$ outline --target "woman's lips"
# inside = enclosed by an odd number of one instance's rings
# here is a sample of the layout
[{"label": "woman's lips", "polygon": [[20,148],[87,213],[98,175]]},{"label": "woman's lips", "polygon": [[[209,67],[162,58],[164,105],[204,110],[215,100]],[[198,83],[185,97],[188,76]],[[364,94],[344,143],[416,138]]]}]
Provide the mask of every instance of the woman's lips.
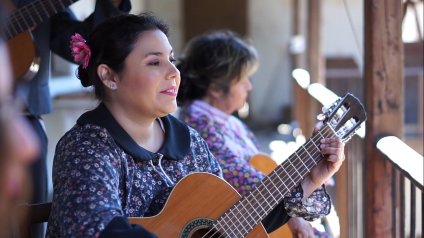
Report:
[{"label": "woman's lips", "polygon": [[170,88],[169,88],[160,92],[160,93],[173,96],[177,96],[177,87],[172,87]]}]

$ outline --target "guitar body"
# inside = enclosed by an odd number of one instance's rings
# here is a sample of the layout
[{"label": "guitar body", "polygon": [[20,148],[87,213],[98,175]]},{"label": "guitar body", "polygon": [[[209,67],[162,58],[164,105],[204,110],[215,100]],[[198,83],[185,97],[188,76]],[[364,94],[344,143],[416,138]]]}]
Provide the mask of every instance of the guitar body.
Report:
[{"label": "guitar body", "polygon": [[[321,139],[339,136],[343,142],[347,142],[366,119],[366,114],[363,106],[357,98],[348,93],[343,98],[339,98],[324,114],[326,119],[323,128],[304,143],[299,149],[276,168],[250,192],[248,196],[241,197],[229,184],[215,175],[204,173],[195,173],[187,176],[174,187],[162,211],[154,217],[142,218],[129,218],[130,223],[140,225],[153,232],[160,238],[174,238],[239,237],[248,232],[245,237],[257,238],[268,237],[266,232],[260,221],[260,217],[264,217],[283,199],[284,195],[296,186],[309,172],[317,164],[324,158],[319,148]],[[272,160],[267,163],[261,160],[253,159],[251,162],[266,172],[270,170],[264,169],[266,164],[276,166]],[[207,230],[212,224],[225,234],[215,234],[213,230]],[[272,236],[275,237],[292,237],[291,233]],[[298,170],[294,165],[301,165]],[[252,215],[254,211],[260,216]]]},{"label": "guitar body", "polygon": [[[271,172],[278,166],[276,162],[267,155],[265,154],[256,154],[258,155],[254,155],[250,160],[249,163],[257,169],[267,175]],[[270,238],[291,238],[293,237],[291,232],[287,224],[286,224],[280,228],[269,234]]]},{"label": "guitar body", "polygon": [[[38,51],[34,43],[30,30],[27,30],[15,37],[7,41],[6,45],[9,51],[10,58],[11,62],[12,70],[14,80],[26,82],[32,79],[38,71],[38,67],[31,67],[39,64],[39,56]],[[5,4],[7,7],[7,13],[11,13],[17,10],[16,8],[10,0],[4,0]]]},{"label": "guitar body", "polygon": [[27,30],[14,38],[10,39],[6,44],[9,51],[12,69],[13,77],[15,81],[23,82],[27,82],[31,80],[35,75],[38,71],[38,67],[31,67],[39,64],[39,58],[38,51],[34,43],[33,38],[29,30]]},{"label": "guitar body", "polygon": [[[230,185],[220,178],[214,175],[206,173],[195,173],[187,176],[178,183],[172,191],[163,210],[157,215],[153,217],[141,218],[129,218],[130,224],[138,224],[150,231],[156,234],[159,238],[177,237],[184,238],[199,238],[203,236],[202,232],[207,232],[207,228],[213,221],[217,219],[235,203],[242,197]],[[268,237],[267,233],[260,222],[246,237],[257,238]],[[218,237],[217,235],[212,237]]]}]

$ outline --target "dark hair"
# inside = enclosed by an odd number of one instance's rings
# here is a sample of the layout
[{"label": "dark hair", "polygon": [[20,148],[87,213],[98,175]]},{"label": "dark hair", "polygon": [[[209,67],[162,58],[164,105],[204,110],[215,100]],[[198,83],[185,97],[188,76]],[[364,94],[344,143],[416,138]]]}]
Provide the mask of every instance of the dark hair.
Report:
[{"label": "dark hair", "polygon": [[110,18],[98,25],[90,35],[86,43],[90,47],[91,55],[88,66],[84,69],[82,64],[78,68],[77,76],[84,87],[94,86],[95,90],[95,97],[100,100],[105,100],[105,91],[103,83],[97,73],[97,69],[100,64],[106,64],[118,74],[122,73],[125,68],[125,60],[132,51],[139,35],[144,32],[150,30],[161,30],[168,38],[169,34],[169,25],[163,20],[149,13],[144,13],[137,15],[125,14]]},{"label": "dark hair", "polygon": [[177,99],[179,105],[182,106],[196,99],[201,99],[206,95],[208,87],[211,83],[215,83],[223,91],[225,96],[229,91],[229,89],[234,82],[234,79],[239,80],[242,72],[245,67],[249,70],[257,67],[257,54],[255,48],[246,41],[237,36],[234,32],[228,31],[217,31],[212,33],[198,36],[192,39],[186,46],[180,61],[177,65],[181,75],[181,82]]}]

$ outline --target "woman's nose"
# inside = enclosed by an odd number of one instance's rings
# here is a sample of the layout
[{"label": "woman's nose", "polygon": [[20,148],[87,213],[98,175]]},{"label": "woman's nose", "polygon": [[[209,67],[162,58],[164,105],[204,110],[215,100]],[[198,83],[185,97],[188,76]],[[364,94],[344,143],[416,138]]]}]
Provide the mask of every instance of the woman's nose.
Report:
[{"label": "woman's nose", "polygon": [[170,63],[170,66],[167,73],[166,78],[167,79],[172,79],[179,78],[180,76],[180,72],[174,64]]},{"label": "woman's nose", "polygon": [[249,92],[252,88],[252,85],[249,78],[246,82],[246,88]]}]

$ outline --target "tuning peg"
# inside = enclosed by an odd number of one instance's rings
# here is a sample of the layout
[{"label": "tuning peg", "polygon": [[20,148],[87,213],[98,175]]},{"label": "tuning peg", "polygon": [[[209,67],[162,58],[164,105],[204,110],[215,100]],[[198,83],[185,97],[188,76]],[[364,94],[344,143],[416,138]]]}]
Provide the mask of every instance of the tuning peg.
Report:
[{"label": "tuning peg", "polygon": [[321,121],[325,120],[326,116],[323,114],[319,114],[318,116],[317,114],[317,118],[320,122]]},{"label": "tuning peg", "polygon": [[328,111],[328,107],[324,107],[326,106],[322,107],[322,111],[323,113],[327,113]]}]

